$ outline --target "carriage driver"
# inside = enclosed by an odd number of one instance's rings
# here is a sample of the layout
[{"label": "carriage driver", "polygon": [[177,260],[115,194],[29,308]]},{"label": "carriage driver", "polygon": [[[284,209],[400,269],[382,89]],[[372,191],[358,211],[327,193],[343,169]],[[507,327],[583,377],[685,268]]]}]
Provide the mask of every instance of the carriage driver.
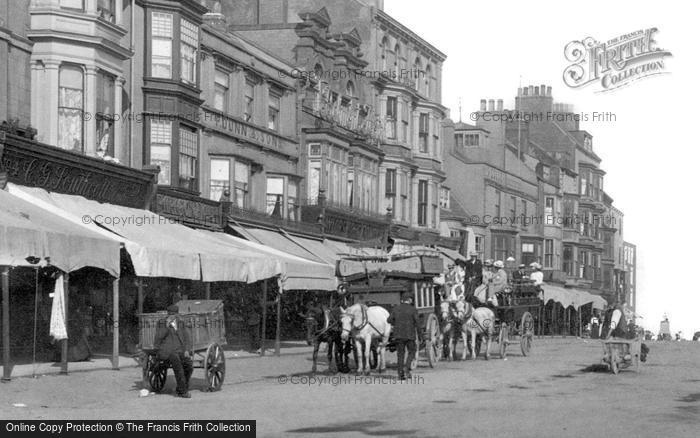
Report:
[{"label": "carriage driver", "polygon": [[[387,321],[393,326],[393,335],[397,349],[397,363],[398,377],[400,380],[411,379],[411,372],[410,367],[415,357],[416,349],[416,337],[418,338],[418,342],[422,342],[422,333],[419,327],[418,313],[416,309],[412,304],[412,293],[405,291],[401,295],[401,302],[398,306],[394,307]],[[408,357],[404,355],[406,348],[408,351]]]},{"label": "carriage driver", "polygon": [[178,305],[172,305],[167,308],[168,314],[167,318],[161,319],[158,323],[154,343],[154,349],[157,350],[158,358],[167,364],[169,363],[174,372],[177,384],[176,389],[176,397],[191,398],[188,387],[193,368],[193,364],[189,349],[191,345],[189,330],[186,326],[185,321],[178,316]]}]

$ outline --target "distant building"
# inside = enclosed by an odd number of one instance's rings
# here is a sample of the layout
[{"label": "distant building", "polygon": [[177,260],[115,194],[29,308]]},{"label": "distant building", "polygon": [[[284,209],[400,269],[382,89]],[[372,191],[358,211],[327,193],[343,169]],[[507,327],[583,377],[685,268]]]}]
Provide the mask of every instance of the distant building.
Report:
[{"label": "distant building", "polygon": [[637,264],[637,250],[636,245],[625,241],[623,248],[623,259],[626,282],[625,282],[622,296],[631,308],[636,311],[637,301],[636,262]]}]

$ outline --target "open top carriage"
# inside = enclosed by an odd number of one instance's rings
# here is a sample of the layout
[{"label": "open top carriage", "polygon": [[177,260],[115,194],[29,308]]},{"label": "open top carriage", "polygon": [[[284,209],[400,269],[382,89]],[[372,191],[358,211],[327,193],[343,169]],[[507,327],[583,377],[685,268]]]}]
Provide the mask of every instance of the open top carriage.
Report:
[{"label": "open top carriage", "polygon": [[495,310],[496,318],[496,326],[498,330],[498,340],[500,357],[505,359],[507,352],[507,345],[514,343],[519,343],[523,355],[528,356],[531,351],[535,325],[534,315],[539,315],[541,310],[542,302],[539,289],[532,281],[523,279],[511,282],[504,292],[497,294],[498,304]]},{"label": "open top carriage", "polygon": [[[440,342],[440,327],[438,319],[439,309],[439,302],[432,279],[443,272],[443,263],[439,253],[431,250],[411,251],[388,258],[380,257],[350,257],[342,259],[338,262],[338,271],[341,282],[339,290],[346,301],[346,305],[361,303],[369,306],[378,305],[390,311],[400,303],[402,291],[413,292],[413,302],[418,312],[420,327],[423,332],[423,342],[417,345],[416,359],[423,354],[431,368],[442,358],[442,342]],[[392,337],[387,347],[393,351],[394,346]]]},{"label": "open top carriage", "polygon": [[[193,367],[205,369],[205,379],[208,391],[215,391],[220,389],[223,383],[225,375],[225,358],[222,346],[226,344],[224,311],[222,300],[182,300],[176,304],[179,310],[179,314],[190,333],[191,345],[188,349],[192,355]],[[145,356],[142,362],[144,386],[151,389],[155,392],[160,392],[165,385],[168,365],[158,358],[154,345],[155,337],[159,322],[168,316],[166,312],[139,314],[140,340],[140,347]]]}]

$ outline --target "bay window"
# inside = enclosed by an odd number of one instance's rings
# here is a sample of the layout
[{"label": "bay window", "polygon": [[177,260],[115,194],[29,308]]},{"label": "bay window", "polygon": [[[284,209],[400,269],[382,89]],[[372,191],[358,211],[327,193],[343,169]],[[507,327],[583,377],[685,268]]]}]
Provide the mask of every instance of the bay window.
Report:
[{"label": "bay window", "polygon": [[150,164],[160,166],[160,172],[158,176],[158,185],[170,185],[171,181],[171,162],[172,140],[172,122],[155,119],[150,119]]},{"label": "bay window", "polygon": [[408,172],[401,172],[401,185],[400,183],[401,191],[401,220],[405,222],[408,221],[408,205],[409,177]]},{"label": "bay window", "polygon": [[428,153],[429,144],[428,140],[429,130],[429,116],[426,112],[419,115],[419,152],[424,153]]},{"label": "bay window", "polygon": [[418,226],[427,226],[427,218],[428,196],[428,181],[424,180],[420,180],[418,184],[418,219],[417,217]]},{"label": "bay window", "polygon": [[179,134],[180,145],[179,146],[179,174],[180,182],[179,187],[185,188],[191,190],[197,190],[198,186],[197,181],[198,171],[198,135],[196,130],[180,125]]},{"label": "bay window", "polygon": [[408,136],[409,118],[409,110],[410,104],[406,102],[402,102],[401,107],[401,136],[400,140],[404,142],[409,142]]},{"label": "bay window", "polygon": [[115,4],[116,0],[97,0],[97,11],[100,18],[113,23],[115,22]]},{"label": "bay window", "polygon": [[318,204],[318,199],[321,186],[321,164],[320,160],[312,160],[309,164],[307,193],[309,204],[314,205]]},{"label": "bay window", "polygon": [[386,104],[386,132],[387,138],[392,139],[396,139],[397,131],[396,133],[397,123],[397,97],[388,97]]},{"label": "bay window", "polygon": [[392,212],[392,215],[397,216],[396,206],[397,186],[397,174],[395,169],[387,169],[385,176],[385,192],[386,208],[391,208]]},{"label": "bay window", "polygon": [[83,151],[83,120],[84,98],[84,77],[82,68],[79,66],[67,65],[61,65],[59,72],[58,132],[58,146],[61,148],[81,152]]},{"label": "bay window", "polygon": [[107,156],[114,156],[114,123],[115,105],[114,101],[115,97],[115,80],[113,76],[100,71],[97,75],[97,81],[96,112],[95,116],[96,126],[96,150],[98,155],[102,157]]},{"label": "bay window", "polygon": [[431,199],[432,203],[431,218],[431,226],[437,229],[438,225],[438,212],[439,208],[438,201],[438,184],[436,183],[431,185]]},{"label": "bay window", "polygon": [[151,61],[151,76],[161,78],[172,79],[172,51],[173,29],[173,15],[168,13],[152,12],[151,27],[151,48],[152,52]]},{"label": "bay window", "polygon": [[440,189],[440,196],[439,203],[441,208],[449,210],[450,208],[450,189],[443,187],[441,188]]},{"label": "bay window", "polygon": [[180,26],[180,74],[181,80],[191,84],[196,84],[197,78],[197,52],[199,45],[199,29],[197,25],[184,19],[181,19]]}]

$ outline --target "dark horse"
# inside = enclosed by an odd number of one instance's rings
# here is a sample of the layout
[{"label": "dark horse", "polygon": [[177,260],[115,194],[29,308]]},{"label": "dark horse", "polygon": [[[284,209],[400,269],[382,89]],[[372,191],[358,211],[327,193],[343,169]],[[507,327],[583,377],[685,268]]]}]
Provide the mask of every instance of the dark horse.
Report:
[{"label": "dark horse", "polygon": [[316,373],[317,369],[317,359],[319,348],[321,343],[325,343],[329,346],[327,353],[329,370],[333,373],[341,372],[345,373],[349,372],[348,356],[352,348],[349,342],[343,342],[341,338],[342,328],[340,325],[340,309],[336,308],[335,309],[319,308],[310,308],[305,317],[306,321],[307,335],[307,345],[314,345],[312,373]]}]

